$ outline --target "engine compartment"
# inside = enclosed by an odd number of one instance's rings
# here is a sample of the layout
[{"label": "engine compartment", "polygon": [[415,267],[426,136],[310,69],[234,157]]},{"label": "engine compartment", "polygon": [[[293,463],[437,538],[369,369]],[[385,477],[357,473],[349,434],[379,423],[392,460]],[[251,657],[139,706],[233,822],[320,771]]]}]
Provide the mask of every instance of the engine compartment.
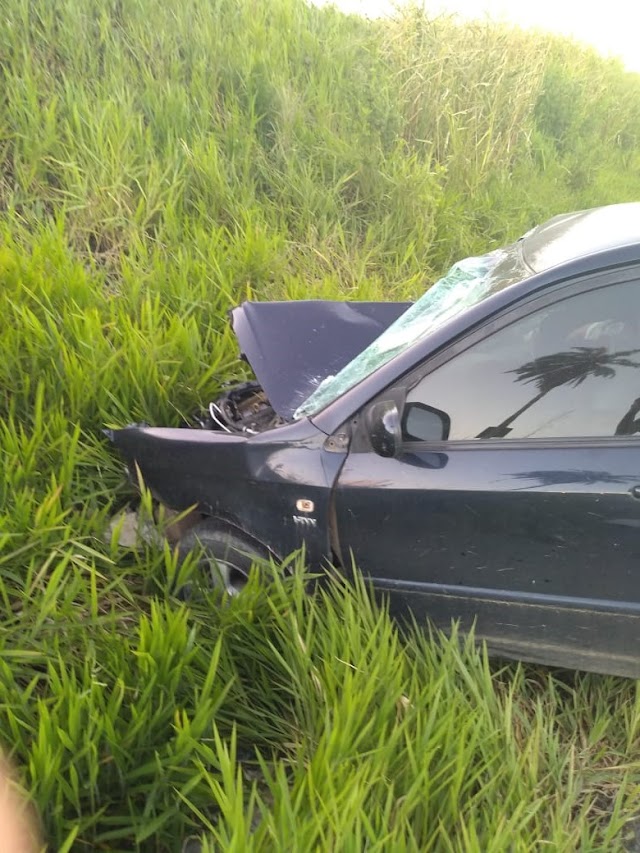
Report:
[{"label": "engine compartment", "polygon": [[260,384],[255,381],[249,381],[234,386],[209,404],[208,410],[195,418],[197,424],[201,429],[248,435],[253,435],[264,432],[284,424],[287,421],[275,412]]}]

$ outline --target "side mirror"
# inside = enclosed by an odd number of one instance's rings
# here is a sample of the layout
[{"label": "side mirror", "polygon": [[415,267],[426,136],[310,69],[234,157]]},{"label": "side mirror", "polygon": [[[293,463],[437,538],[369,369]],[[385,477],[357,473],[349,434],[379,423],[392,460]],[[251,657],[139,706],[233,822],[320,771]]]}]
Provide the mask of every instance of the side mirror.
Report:
[{"label": "side mirror", "polygon": [[402,422],[402,433],[406,440],[426,442],[444,441],[449,438],[451,423],[449,416],[442,411],[421,403],[408,403],[405,407]]},{"label": "side mirror", "polygon": [[395,457],[399,454],[402,444],[402,434],[399,411],[396,404],[392,401],[384,401],[373,404],[369,409],[366,418],[368,435],[374,451],[379,455],[386,458]]}]

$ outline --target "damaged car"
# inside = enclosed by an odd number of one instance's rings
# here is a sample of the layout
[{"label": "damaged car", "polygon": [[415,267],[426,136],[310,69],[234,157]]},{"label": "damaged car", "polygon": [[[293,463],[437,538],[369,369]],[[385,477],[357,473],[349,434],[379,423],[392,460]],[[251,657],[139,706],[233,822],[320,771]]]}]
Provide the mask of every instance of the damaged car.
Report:
[{"label": "damaged car", "polygon": [[411,613],[447,630],[455,619],[499,656],[640,678],[640,203],[626,203],[558,216],[505,247],[458,263],[413,304],[317,301],[246,303],[234,309],[230,318],[242,352],[256,378],[225,392],[191,427],[131,426],[108,433],[133,472],[137,466],[157,501],[176,511],[197,506],[179,546],[186,551],[199,544],[216,567],[229,594],[241,590],[254,559],[281,560],[303,545],[310,567],[330,563],[348,573],[354,563],[389,600],[393,613]]}]

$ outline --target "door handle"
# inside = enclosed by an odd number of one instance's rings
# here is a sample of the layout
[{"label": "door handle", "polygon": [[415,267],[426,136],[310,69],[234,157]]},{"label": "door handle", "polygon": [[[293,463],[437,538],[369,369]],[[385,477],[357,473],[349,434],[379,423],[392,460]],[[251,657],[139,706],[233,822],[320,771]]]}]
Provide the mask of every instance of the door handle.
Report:
[{"label": "door handle", "polygon": [[637,486],[632,487],[630,491],[632,496],[636,498],[640,499],[640,485],[635,485]]}]

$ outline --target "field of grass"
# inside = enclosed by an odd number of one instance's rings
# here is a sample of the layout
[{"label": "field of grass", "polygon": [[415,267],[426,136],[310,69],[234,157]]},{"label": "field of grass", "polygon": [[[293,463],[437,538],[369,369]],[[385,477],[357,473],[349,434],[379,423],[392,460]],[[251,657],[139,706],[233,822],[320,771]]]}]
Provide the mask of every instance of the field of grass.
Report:
[{"label": "field of grass", "polygon": [[133,421],[173,425],[214,396],[222,382],[244,374],[225,320],[228,308],[246,298],[406,298],[421,293],[454,258],[494,246],[556,212],[640,197],[640,78],[572,43],[408,12],[392,22],[372,23],[293,0],[3,0],[0,16],[0,597],[0,740],[38,809],[51,850],[175,851],[197,836],[208,850],[447,851],[621,851],[640,800],[640,689],[632,681],[488,662],[471,644],[427,636],[420,628],[402,634],[361,584],[338,583],[308,597],[299,557],[292,577],[262,592],[255,581],[226,607],[205,592],[185,605],[175,594],[195,570],[165,546],[125,549],[105,533],[114,510],[137,498],[100,429]]}]

